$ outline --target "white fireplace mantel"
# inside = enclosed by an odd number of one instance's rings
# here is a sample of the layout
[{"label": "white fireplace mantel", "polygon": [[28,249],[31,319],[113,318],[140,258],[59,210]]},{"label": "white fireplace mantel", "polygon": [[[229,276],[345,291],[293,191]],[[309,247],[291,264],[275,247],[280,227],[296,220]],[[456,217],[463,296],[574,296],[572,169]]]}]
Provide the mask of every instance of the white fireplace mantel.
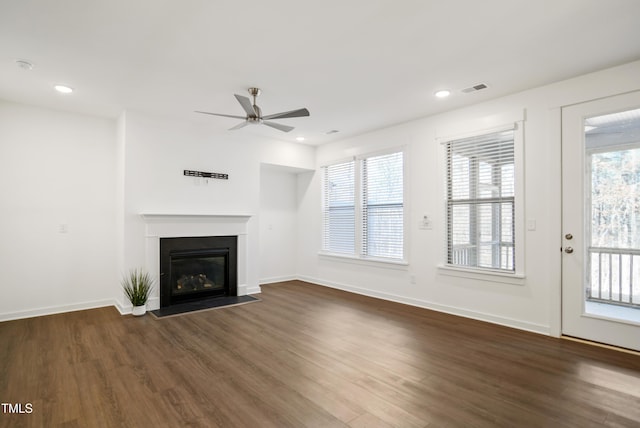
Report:
[{"label": "white fireplace mantel", "polygon": [[205,220],[221,220],[228,219],[230,220],[247,221],[254,215],[250,214],[237,214],[205,213],[140,213],[140,215],[146,222],[156,222],[177,221],[184,220],[182,221]]},{"label": "white fireplace mantel", "polygon": [[247,224],[253,215],[247,214],[218,214],[192,213],[188,214],[170,213],[140,213],[146,225],[146,237],[154,237],[207,236],[238,235],[246,235],[248,230]]}]

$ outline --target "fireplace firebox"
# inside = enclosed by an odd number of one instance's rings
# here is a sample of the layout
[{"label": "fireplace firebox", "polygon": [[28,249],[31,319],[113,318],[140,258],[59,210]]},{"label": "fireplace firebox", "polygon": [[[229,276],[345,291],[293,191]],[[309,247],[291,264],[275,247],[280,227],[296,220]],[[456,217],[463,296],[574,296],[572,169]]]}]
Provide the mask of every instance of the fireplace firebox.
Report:
[{"label": "fireplace firebox", "polygon": [[182,237],[160,238],[160,307],[166,307],[177,304],[208,298],[237,295],[237,236],[208,236],[206,237]]}]

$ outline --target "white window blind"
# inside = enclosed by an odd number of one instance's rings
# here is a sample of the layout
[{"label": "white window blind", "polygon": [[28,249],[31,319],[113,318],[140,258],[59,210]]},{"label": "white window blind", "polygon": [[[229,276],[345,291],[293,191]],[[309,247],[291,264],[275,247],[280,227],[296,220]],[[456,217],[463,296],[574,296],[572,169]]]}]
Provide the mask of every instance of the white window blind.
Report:
[{"label": "white window blind", "polygon": [[322,167],[323,180],[323,252],[348,255],[361,258],[399,260],[404,260],[404,178],[403,151],[393,153],[363,157],[357,160]]},{"label": "white window blind", "polygon": [[403,152],[366,158],[361,161],[362,189],[362,252],[365,256],[398,259],[402,259],[404,246],[403,231],[404,216],[403,199]]},{"label": "white window blind", "polygon": [[324,229],[323,244],[323,249],[332,253],[355,254],[355,161],[342,163],[328,166],[323,168],[324,195],[323,214]]},{"label": "white window blind", "polygon": [[453,266],[498,270],[511,273],[515,273],[515,180],[514,129],[446,142],[447,172],[447,246],[446,250],[447,264]]}]

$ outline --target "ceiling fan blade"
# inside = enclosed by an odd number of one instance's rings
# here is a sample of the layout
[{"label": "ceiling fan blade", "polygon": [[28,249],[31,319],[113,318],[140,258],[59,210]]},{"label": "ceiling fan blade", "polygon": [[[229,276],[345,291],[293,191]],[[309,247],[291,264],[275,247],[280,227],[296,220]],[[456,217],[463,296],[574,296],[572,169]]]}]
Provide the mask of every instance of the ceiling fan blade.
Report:
[{"label": "ceiling fan blade", "polygon": [[248,125],[249,123],[249,121],[245,120],[245,121],[229,129],[230,130],[236,130],[244,127]]},{"label": "ceiling fan blade", "polygon": [[233,115],[221,114],[208,112],[200,111],[194,111],[197,113],[212,115],[226,117],[234,118],[239,119],[246,119],[246,117],[242,116]]},{"label": "ceiling fan blade", "polygon": [[249,117],[255,117],[258,115],[257,114],[249,98],[240,95],[234,94],[234,95],[245,111]]},{"label": "ceiling fan blade", "polygon": [[266,125],[284,132],[289,132],[295,128],[293,127],[284,125],[272,122],[267,121],[263,121],[262,124]]},{"label": "ceiling fan blade", "polygon": [[293,110],[285,112],[278,113],[265,116],[262,118],[266,120],[272,119],[276,119],[289,118],[309,116],[310,114],[306,107],[301,109]]}]

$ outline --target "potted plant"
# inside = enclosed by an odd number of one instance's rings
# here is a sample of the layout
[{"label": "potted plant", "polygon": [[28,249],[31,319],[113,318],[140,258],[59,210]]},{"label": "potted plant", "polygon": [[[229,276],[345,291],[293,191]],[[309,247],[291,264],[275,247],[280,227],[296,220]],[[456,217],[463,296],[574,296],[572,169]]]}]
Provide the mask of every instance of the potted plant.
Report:
[{"label": "potted plant", "polygon": [[133,306],[132,315],[139,316],[146,314],[146,303],[153,289],[153,280],[150,274],[141,269],[134,269],[129,272],[128,276],[124,276],[121,283],[125,294]]}]

